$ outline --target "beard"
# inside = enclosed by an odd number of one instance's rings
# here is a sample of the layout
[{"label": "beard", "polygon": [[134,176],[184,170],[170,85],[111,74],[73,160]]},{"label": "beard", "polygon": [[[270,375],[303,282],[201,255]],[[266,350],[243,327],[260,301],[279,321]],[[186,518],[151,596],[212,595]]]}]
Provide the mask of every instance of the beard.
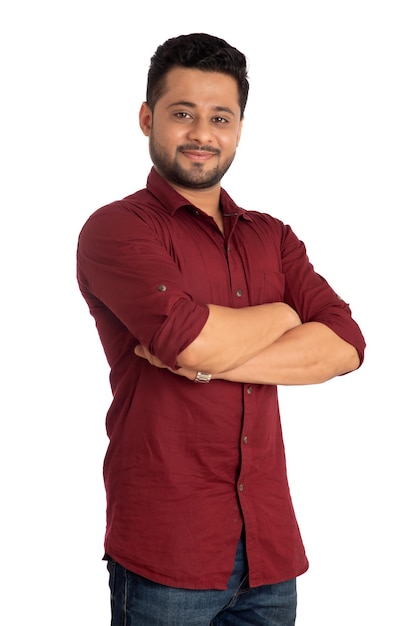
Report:
[{"label": "beard", "polygon": [[[220,162],[220,151],[209,146],[200,146],[192,144],[182,145],[177,147],[175,157],[171,158],[167,150],[155,141],[151,135],[149,139],[149,150],[151,159],[156,169],[167,182],[189,189],[206,189],[214,186],[218,184],[231,165],[235,156],[235,152],[228,161]],[[203,150],[218,156],[217,163],[212,169],[205,170],[205,163],[193,163],[190,169],[183,168],[179,163],[178,156],[183,150]]]}]

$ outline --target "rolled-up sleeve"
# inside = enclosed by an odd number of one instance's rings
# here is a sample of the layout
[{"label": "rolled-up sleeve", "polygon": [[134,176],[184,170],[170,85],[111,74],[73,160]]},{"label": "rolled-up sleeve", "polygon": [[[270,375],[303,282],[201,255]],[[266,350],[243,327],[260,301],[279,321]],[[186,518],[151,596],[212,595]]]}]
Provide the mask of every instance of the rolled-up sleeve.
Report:
[{"label": "rolled-up sleeve", "polygon": [[97,312],[104,307],[143,345],[170,367],[175,368],[177,357],[198,335],[206,322],[209,313],[207,305],[196,303],[185,290],[180,271],[157,232],[147,220],[117,203],[98,210],[88,219],[79,236],[77,255],[77,272],[79,285],[93,315],[97,319]]},{"label": "rolled-up sleeve", "polygon": [[304,243],[298,239],[290,227],[285,227],[282,243],[282,255],[283,271],[286,277],[285,301],[296,310],[304,323],[314,321],[322,323],[327,326],[343,339],[355,347],[359,355],[360,364],[364,361],[365,341],[359,326],[353,318],[349,304],[342,299],[322,276],[316,272],[307,255]]}]

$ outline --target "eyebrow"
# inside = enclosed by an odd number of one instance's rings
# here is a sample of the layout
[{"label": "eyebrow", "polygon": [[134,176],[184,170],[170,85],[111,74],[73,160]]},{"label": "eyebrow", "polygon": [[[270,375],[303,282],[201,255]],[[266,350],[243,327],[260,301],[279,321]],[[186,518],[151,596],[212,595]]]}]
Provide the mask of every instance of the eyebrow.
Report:
[{"label": "eyebrow", "polygon": [[[168,107],[169,108],[177,106],[183,106],[192,108],[196,108],[197,104],[190,101],[185,101],[181,100],[183,101],[179,101],[171,103]],[[235,113],[229,107],[223,106],[214,106],[213,110],[220,113],[228,113],[231,115],[235,117]]]}]

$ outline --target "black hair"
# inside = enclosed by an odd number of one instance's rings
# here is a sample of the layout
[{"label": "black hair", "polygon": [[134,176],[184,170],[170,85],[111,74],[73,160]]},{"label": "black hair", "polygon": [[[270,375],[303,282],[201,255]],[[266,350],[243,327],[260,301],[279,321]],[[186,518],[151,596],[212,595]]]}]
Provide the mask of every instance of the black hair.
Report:
[{"label": "black hair", "polygon": [[234,78],[237,82],[239,93],[239,101],[242,119],[247,101],[249,88],[246,58],[243,53],[220,38],[204,33],[195,33],[171,38],[158,47],[151,59],[148,75],[146,95],[147,103],[152,111],[159,98],[163,95],[165,87],[165,79],[168,71],[174,67],[181,67],[197,69],[204,71],[224,73]]}]

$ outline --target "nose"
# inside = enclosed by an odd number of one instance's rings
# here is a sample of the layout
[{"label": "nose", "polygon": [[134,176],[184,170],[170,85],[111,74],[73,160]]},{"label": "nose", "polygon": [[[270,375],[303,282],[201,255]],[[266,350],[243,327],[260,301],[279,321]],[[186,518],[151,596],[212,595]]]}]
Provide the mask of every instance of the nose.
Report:
[{"label": "nose", "polygon": [[203,145],[212,142],[212,133],[213,129],[210,121],[202,117],[195,117],[195,118],[189,128],[188,133],[188,137],[190,140]]}]

